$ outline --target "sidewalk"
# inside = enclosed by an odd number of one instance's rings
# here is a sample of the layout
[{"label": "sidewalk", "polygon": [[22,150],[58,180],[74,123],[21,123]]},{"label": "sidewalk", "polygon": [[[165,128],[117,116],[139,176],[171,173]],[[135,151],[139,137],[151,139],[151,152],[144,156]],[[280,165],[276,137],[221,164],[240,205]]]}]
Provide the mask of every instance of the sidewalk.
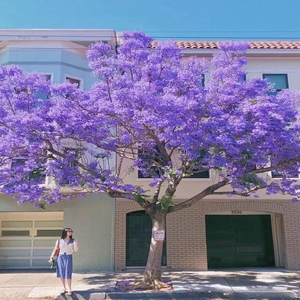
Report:
[{"label": "sidewalk", "polygon": [[115,285],[117,281],[141,279],[143,273],[131,271],[112,273],[114,272],[92,273],[73,273],[73,296],[59,295],[62,290],[60,280],[56,278],[54,271],[0,271],[0,300],[39,300],[44,299],[50,300],[54,299],[59,300],[73,299],[80,300],[123,299],[213,299],[300,299],[300,271],[289,271],[282,269],[273,268],[271,269],[247,269],[208,271],[185,271],[179,272],[173,271],[163,272],[163,280],[172,282],[174,291],[170,292],[115,292]]}]

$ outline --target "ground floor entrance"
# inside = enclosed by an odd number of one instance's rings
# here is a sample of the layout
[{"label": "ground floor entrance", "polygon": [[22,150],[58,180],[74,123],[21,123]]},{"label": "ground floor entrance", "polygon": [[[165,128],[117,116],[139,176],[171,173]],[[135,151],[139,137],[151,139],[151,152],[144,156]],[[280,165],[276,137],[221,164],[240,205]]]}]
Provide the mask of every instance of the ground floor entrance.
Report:
[{"label": "ground floor entrance", "polygon": [[[166,218],[166,249],[168,254],[164,256],[163,263],[168,269],[177,270],[204,270],[220,268],[279,267],[294,270],[300,270],[299,254],[300,244],[299,232],[295,229],[300,227],[300,204],[284,201],[229,200],[225,200],[200,202],[191,207],[168,214]],[[116,203],[116,219],[114,256],[115,270],[124,270],[128,267],[136,267],[145,266],[151,237],[151,219],[140,207],[138,203],[119,199]]]},{"label": "ground floor entrance", "polygon": [[0,269],[5,269],[22,268],[26,269],[31,268],[49,268],[48,260],[54,247],[56,239],[61,235],[61,229],[63,226],[63,212],[0,212]]},{"label": "ground floor entrance", "polygon": [[206,229],[206,236],[208,259],[208,268],[250,267],[271,267],[275,266],[274,249],[273,239],[272,235],[271,216],[262,214],[260,215],[208,215],[205,217]]},{"label": "ground floor entrance", "polygon": [[[152,230],[152,224],[150,216],[144,211],[137,211],[126,214],[126,267],[142,267],[146,266],[149,250],[151,240]],[[166,241],[164,245],[162,261],[162,265],[165,266],[167,261],[166,256]]]}]

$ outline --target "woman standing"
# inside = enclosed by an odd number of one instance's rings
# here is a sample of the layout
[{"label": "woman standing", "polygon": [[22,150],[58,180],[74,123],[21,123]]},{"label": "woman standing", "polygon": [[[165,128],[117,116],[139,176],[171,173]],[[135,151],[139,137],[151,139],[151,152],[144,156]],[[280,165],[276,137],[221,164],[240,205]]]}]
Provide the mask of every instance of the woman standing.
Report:
[{"label": "woman standing", "polygon": [[[67,293],[68,295],[72,295],[72,290],[71,285],[72,281],[73,261],[72,253],[78,250],[77,240],[72,238],[73,230],[70,228],[64,228],[62,231],[61,239],[57,240],[53,251],[50,258],[50,263],[53,263],[53,256],[57,249],[59,249],[59,254],[57,258],[57,277],[62,279],[61,280],[64,288],[63,293]],[[66,284],[67,282],[68,290]]]}]

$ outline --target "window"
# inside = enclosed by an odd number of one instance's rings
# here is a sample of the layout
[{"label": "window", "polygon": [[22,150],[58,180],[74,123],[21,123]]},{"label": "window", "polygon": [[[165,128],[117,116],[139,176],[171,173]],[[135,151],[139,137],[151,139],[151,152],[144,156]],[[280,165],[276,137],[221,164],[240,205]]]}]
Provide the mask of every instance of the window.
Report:
[{"label": "window", "polygon": [[28,236],[26,237],[30,236],[30,231],[28,230],[2,230],[1,232],[1,236],[4,237],[9,237],[24,236]]},{"label": "window", "polygon": [[203,149],[199,148],[201,149],[198,149],[198,157],[193,161],[189,162],[189,164],[185,167],[187,168],[185,172],[186,172],[187,176],[183,177],[187,179],[196,178],[210,178],[210,173],[209,169],[204,170],[207,166],[207,165],[203,160],[206,156],[208,154],[207,150]]},{"label": "window", "polygon": [[79,88],[81,87],[81,80],[79,79],[74,78],[67,76],[66,79],[68,81],[72,84],[76,84],[78,89]]},{"label": "window", "polygon": [[80,172],[78,166],[76,165],[76,161],[80,160],[81,154],[81,149],[77,148],[75,148],[65,147],[63,151],[66,156],[66,162],[67,162],[65,166],[70,172],[71,173],[64,173],[64,178],[62,178],[59,182],[60,185],[69,185],[76,184],[74,180],[74,176],[79,175]]},{"label": "window", "polygon": [[42,230],[37,230],[36,238],[37,237],[55,237],[60,236],[61,232],[61,230],[59,229],[44,229]]},{"label": "window", "polygon": [[52,75],[48,74],[44,74],[45,78],[46,76],[47,81],[51,81],[52,77]]},{"label": "window", "polygon": [[158,167],[155,166],[155,162],[159,162],[160,160],[160,155],[157,147],[154,148],[156,149],[152,151],[148,151],[145,149],[139,149],[138,152],[138,156],[142,161],[142,165],[140,169],[138,169],[138,178],[149,178],[158,177],[162,174]]},{"label": "window", "polygon": [[[279,168],[278,170],[275,170],[271,171],[271,177],[276,179],[277,178],[283,178],[282,172]],[[287,177],[292,178],[299,178],[299,173],[292,173]]]},{"label": "window", "polygon": [[[27,160],[25,157],[16,157],[11,160],[11,169],[15,171],[15,173],[19,173],[23,171],[23,166],[24,168]],[[37,167],[31,171],[30,172],[28,175],[27,179],[31,180],[36,179],[42,178],[44,180],[46,176],[44,172],[45,170],[46,169],[42,166],[38,167]],[[41,165],[43,162],[44,161],[41,161]]]},{"label": "window", "polygon": [[205,74],[202,74],[201,81],[200,82],[200,86],[203,87],[205,86]]},{"label": "window", "polygon": [[274,84],[274,92],[270,92],[270,95],[275,95],[282,90],[288,88],[288,81],[287,74],[263,74],[263,78],[266,79],[268,79],[269,82]]},{"label": "window", "polygon": [[26,158],[20,157],[18,158],[13,158],[11,161],[11,169],[16,169],[21,166],[24,166],[26,162]]},{"label": "window", "polygon": [[[47,100],[48,98],[48,97],[44,92],[40,90],[39,92],[38,90],[38,96],[40,99]],[[51,81],[52,77],[50,74],[44,74],[44,77],[45,75],[47,81]]]},{"label": "window", "polygon": [[189,179],[194,178],[210,178],[210,175],[209,170],[201,171],[200,172],[196,170],[195,170],[193,174],[189,176],[183,178]]},{"label": "window", "polygon": [[275,170],[271,171],[271,177],[274,178],[282,178],[283,177],[280,171],[278,170]]}]

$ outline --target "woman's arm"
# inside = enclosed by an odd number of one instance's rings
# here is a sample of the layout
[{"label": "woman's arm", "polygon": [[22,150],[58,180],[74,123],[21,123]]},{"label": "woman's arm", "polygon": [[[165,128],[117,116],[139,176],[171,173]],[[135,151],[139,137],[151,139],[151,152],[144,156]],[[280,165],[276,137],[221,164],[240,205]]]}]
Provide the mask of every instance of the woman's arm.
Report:
[{"label": "woman's arm", "polygon": [[74,239],[73,246],[73,251],[76,252],[78,251],[78,244],[77,239]]},{"label": "woman's arm", "polygon": [[56,250],[59,249],[59,240],[57,240],[55,244],[55,246],[51,254],[50,259],[51,260],[53,260],[53,257]]}]

